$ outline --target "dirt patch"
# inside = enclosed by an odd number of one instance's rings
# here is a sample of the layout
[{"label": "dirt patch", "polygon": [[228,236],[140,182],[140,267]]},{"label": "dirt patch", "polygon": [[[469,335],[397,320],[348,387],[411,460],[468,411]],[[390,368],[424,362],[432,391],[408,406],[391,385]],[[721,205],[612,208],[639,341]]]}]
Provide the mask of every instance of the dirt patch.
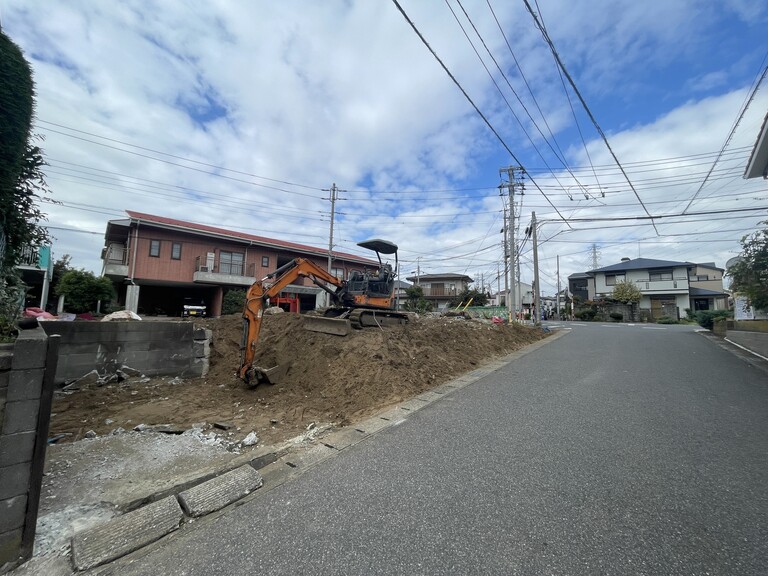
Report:
[{"label": "dirt patch", "polygon": [[206,378],[183,380],[179,378],[133,378],[99,387],[85,387],[67,394],[57,392],[52,409],[51,436],[67,434],[61,442],[81,439],[90,429],[102,436],[118,428],[129,430],[140,424],[151,425],[172,424],[183,430],[204,422],[209,427],[215,423],[232,425],[221,434],[237,442],[254,430],[263,444],[277,443],[297,435],[314,422],[348,425],[469,371],[493,358],[509,353],[546,336],[541,330],[519,325],[497,325],[489,322],[459,318],[416,318],[406,325],[354,331],[343,337],[303,330],[301,316],[286,313],[265,317],[255,364],[267,368],[276,364],[291,363],[282,384],[249,389],[234,375],[240,364],[241,316],[235,315],[195,322],[212,331],[210,370]]}]

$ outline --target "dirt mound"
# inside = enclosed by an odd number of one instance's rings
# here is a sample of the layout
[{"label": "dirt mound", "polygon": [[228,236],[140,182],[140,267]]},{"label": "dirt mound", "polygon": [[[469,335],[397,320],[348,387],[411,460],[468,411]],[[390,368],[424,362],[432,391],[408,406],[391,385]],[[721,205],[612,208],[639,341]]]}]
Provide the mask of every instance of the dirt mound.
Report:
[{"label": "dirt mound", "polygon": [[287,313],[264,317],[261,337],[256,354],[256,364],[265,368],[289,362],[290,368],[279,385],[248,389],[234,374],[240,363],[242,320],[238,314],[195,322],[212,331],[210,370],[206,378],[190,380],[174,378],[133,378],[117,384],[82,390],[55,398],[51,423],[51,435],[68,434],[62,441],[79,439],[90,429],[101,435],[120,427],[130,429],[138,425],[173,424],[181,430],[201,422],[231,425],[226,433],[235,441],[254,430],[263,443],[278,442],[296,435],[311,423],[330,422],[347,425],[458,376],[495,357],[509,353],[546,336],[541,330],[517,325],[507,326],[460,318],[415,318],[406,325],[354,331],[343,337],[303,330],[301,316]]}]

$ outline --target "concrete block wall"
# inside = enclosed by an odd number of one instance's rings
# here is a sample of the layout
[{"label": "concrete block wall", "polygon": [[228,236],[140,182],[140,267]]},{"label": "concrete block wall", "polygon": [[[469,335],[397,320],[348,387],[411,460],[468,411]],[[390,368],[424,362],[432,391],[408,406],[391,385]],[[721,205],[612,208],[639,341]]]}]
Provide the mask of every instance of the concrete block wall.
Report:
[{"label": "concrete block wall", "polygon": [[60,354],[55,381],[61,383],[78,379],[95,370],[102,376],[113,374],[123,365],[138,370],[148,376],[174,375],[184,377],[200,377],[206,375],[208,370],[208,356],[211,334],[210,330],[196,329],[191,322],[168,321],[84,322],[62,322],[49,321],[40,323],[47,335],[61,335]]},{"label": "concrete block wall", "polygon": [[44,331],[39,328],[21,332],[15,344],[3,346],[0,350],[0,573],[8,570],[31,556],[34,537],[48,430],[53,382],[52,376],[46,373],[46,361],[51,362],[55,370],[55,355],[52,361],[49,352],[49,340]]}]

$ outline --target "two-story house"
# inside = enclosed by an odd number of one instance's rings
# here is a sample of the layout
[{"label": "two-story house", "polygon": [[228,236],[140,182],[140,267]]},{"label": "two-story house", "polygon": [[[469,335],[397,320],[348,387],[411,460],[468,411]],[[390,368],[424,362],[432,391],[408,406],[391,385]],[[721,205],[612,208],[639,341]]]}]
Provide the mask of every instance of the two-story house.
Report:
[{"label": "two-story house", "polygon": [[[210,316],[220,316],[224,293],[231,289],[246,289],[258,279],[262,279],[296,257],[304,257],[325,268],[328,260],[328,250],[324,249],[138,212],[126,211],[128,218],[108,221],[105,236],[105,246],[102,251],[103,275],[113,281],[118,294],[118,303],[127,309],[141,314],[179,316],[185,301],[204,303]],[[300,310],[310,310],[324,303],[325,292],[307,279],[302,279],[287,288],[282,295],[299,305]],[[378,266],[378,261],[340,252],[333,252],[332,273],[341,279],[347,279],[352,271],[374,271]]]},{"label": "two-story house", "polygon": [[584,293],[584,281],[586,280],[587,300],[594,300],[610,296],[616,283],[627,281],[634,283],[640,290],[643,295],[637,307],[650,311],[651,317],[655,319],[664,316],[676,318],[684,317],[686,307],[694,311],[728,309],[728,295],[724,292],[722,282],[723,270],[712,263],[700,264],[643,258],[634,259],[624,258],[620,263],[569,276],[569,286],[574,295]]},{"label": "two-story house", "polygon": [[447,308],[449,303],[465,290],[474,280],[467,275],[451,273],[446,273],[442,274],[425,274],[417,276],[407,277],[406,280],[420,286],[424,292],[424,296],[427,301],[431,302],[435,310],[443,310]]}]

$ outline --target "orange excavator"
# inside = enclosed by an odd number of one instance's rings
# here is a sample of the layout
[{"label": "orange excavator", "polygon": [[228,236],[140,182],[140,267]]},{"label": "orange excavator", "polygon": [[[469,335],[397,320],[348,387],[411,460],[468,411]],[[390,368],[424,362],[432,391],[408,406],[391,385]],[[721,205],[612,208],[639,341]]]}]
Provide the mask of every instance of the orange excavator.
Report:
[{"label": "orange excavator", "polygon": [[[299,278],[307,278],[330,295],[331,305],[323,310],[321,314],[303,316],[304,327],[309,330],[343,336],[349,333],[350,328],[380,327],[386,325],[407,323],[408,317],[406,313],[396,311],[394,296],[398,246],[386,240],[375,239],[357,243],[361,247],[375,251],[380,265],[376,273],[353,271],[348,280],[341,280],[313,262],[303,258],[296,258],[252,285],[247,292],[243,313],[244,325],[241,347],[241,364],[237,374],[252,388],[261,383],[277,383],[290,366],[280,365],[269,368],[254,366],[255,349],[260,335],[263,311],[268,305],[269,299],[278,297],[279,293]],[[381,254],[395,255],[395,269],[388,263],[382,262]]]}]

